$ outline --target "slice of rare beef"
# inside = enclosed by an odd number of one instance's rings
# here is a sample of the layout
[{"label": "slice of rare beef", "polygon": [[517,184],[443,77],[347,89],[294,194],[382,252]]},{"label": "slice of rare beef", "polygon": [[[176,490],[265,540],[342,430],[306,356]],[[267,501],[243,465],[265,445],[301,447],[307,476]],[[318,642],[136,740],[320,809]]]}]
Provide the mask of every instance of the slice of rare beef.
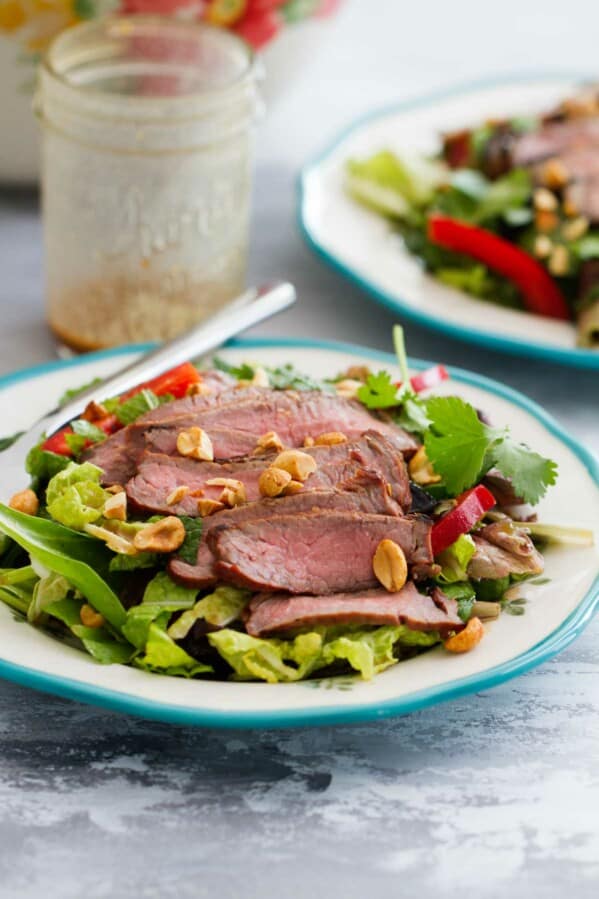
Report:
[{"label": "slice of rare beef", "polygon": [[324,510],[351,511],[369,514],[397,514],[398,509],[389,496],[386,482],[371,472],[359,472],[356,477],[342,484],[340,490],[312,490],[286,497],[265,499],[220,512],[204,520],[204,529],[198,551],[196,563],[192,565],[176,558],[169,562],[169,572],[174,579],[190,587],[205,588],[216,584],[215,556],[212,552],[210,534],[213,529],[224,523],[233,524],[258,518],[262,519],[282,512],[288,515]]},{"label": "slice of rare beef", "polygon": [[464,625],[458,614],[456,601],[447,597],[437,588],[431,596],[420,594],[412,582],[408,582],[399,592],[391,593],[381,588],[351,593],[315,596],[310,595],[260,594],[251,600],[246,621],[246,630],[251,636],[260,637],[324,625],[405,625],[411,629],[425,631],[438,631],[442,636],[451,631],[460,631]]},{"label": "slice of rare beef", "polygon": [[381,515],[363,515],[353,512],[322,511],[316,514],[280,515],[233,524],[221,524],[210,532],[209,542],[217,559],[216,568],[219,578],[237,585],[259,590],[299,593],[322,594],[361,590],[377,586],[378,582],[373,571],[373,556],[380,541],[386,538],[394,541],[401,547],[409,564],[420,569],[433,561],[430,537],[431,524],[428,519],[412,516],[397,518]]},{"label": "slice of rare beef", "polygon": [[[226,478],[240,481],[244,484],[247,501],[252,502],[260,498],[258,482],[261,474],[272,462],[272,455],[252,457],[228,462],[207,462],[155,453],[145,453],[140,462],[137,475],[127,483],[128,498],[137,512],[198,515],[198,498],[218,500],[223,488],[223,484],[211,484],[207,482]],[[409,509],[411,501],[410,487],[406,465],[394,440],[371,430],[356,440],[329,446],[317,446],[303,450],[315,459],[318,467],[304,484],[304,490],[334,489],[366,470],[377,475],[390,486],[387,507],[393,515]],[[176,503],[168,501],[177,487],[188,487],[188,492]]]}]

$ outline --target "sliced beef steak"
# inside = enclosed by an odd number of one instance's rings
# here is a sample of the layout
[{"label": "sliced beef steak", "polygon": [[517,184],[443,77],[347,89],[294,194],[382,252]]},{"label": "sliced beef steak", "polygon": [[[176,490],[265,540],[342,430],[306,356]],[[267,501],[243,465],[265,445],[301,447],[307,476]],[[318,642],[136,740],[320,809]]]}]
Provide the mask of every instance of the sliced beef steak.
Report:
[{"label": "sliced beef steak", "polygon": [[488,525],[473,535],[476,550],[468,566],[468,576],[477,580],[502,578],[512,574],[540,574],[544,567],[543,559],[530,538],[522,529],[516,528],[509,519]]},{"label": "sliced beef steak", "polygon": [[458,614],[456,601],[448,598],[437,588],[430,597],[419,593],[412,582],[408,582],[399,592],[390,593],[381,588],[352,593],[315,596],[308,595],[290,596],[283,594],[261,594],[251,600],[249,607],[249,616],[246,620],[246,630],[251,636],[261,637],[323,625],[349,624],[354,625],[405,625],[412,629],[426,631],[437,631],[441,634],[461,630],[464,625]]},{"label": "sliced beef steak", "polygon": [[554,157],[561,157],[566,153],[593,148],[599,145],[599,117],[580,118],[559,122],[548,123],[539,129],[524,133],[516,140],[513,150],[513,163],[514,167],[523,166],[528,166],[547,158]]},{"label": "sliced beef steak", "polygon": [[[198,515],[198,491],[202,489],[204,498],[218,499],[222,491],[222,486],[207,484],[211,480],[223,478],[237,479],[244,484],[248,503],[260,499],[258,483],[261,474],[269,463],[269,456],[254,457],[228,462],[205,462],[154,453],[144,453],[137,474],[127,483],[127,495],[136,510],[151,513]],[[409,481],[405,462],[394,440],[374,432],[367,432],[357,440],[330,446],[318,446],[304,450],[316,460],[318,467],[305,483],[304,490],[334,489],[366,470],[377,475],[389,485],[388,511],[393,515],[410,508],[411,498]],[[189,491],[177,504],[169,504],[168,499],[174,489],[181,486],[189,487]]]},{"label": "sliced beef steak", "polygon": [[354,512],[323,511],[316,514],[279,515],[233,524],[222,524],[211,531],[210,544],[217,559],[216,572],[223,580],[256,590],[285,591],[292,593],[328,594],[376,587],[378,583],[373,571],[372,560],[379,542],[386,537],[401,546],[409,564],[421,567],[432,562],[430,535],[431,525],[427,519],[412,516],[397,518],[381,515],[361,515]]},{"label": "sliced beef steak", "polygon": [[[200,426],[210,435],[216,460],[225,460],[242,457],[252,452],[260,436],[274,430],[286,447],[298,447],[303,445],[305,438],[333,431],[342,432],[350,439],[356,438],[366,431],[375,430],[390,437],[401,452],[408,457],[414,453],[418,444],[409,434],[391,423],[380,421],[359,403],[316,391],[303,392],[248,388],[250,395],[241,390],[237,399],[224,392],[219,399],[224,402],[209,403],[210,397],[189,397],[153,410],[151,422],[140,419],[93,449],[86,455],[89,460],[104,470],[104,483],[123,483],[123,474],[133,475],[144,448],[170,455],[176,452],[177,431],[192,426]],[[184,403],[189,411],[173,416],[172,408]]]},{"label": "sliced beef steak", "polygon": [[291,496],[272,499],[264,499],[215,514],[204,521],[204,529],[195,565],[191,565],[179,559],[173,559],[169,564],[169,572],[174,579],[190,587],[204,588],[214,585],[217,580],[215,565],[216,560],[211,548],[211,531],[223,524],[232,524],[265,518],[282,513],[289,515],[318,511],[350,511],[368,514],[396,514],[398,510],[388,492],[386,482],[372,472],[359,472],[357,476],[341,485],[342,490],[311,490]]}]

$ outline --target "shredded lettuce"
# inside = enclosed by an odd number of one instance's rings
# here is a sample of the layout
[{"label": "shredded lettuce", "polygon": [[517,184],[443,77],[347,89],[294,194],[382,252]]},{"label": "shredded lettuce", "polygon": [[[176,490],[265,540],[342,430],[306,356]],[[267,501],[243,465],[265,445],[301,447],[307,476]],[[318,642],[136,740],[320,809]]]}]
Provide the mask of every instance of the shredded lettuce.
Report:
[{"label": "shredded lettuce", "polygon": [[467,567],[475,552],[476,547],[472,538],[470,535],[462,534],[454,543],[436,557],[436,561],[443,567],[441,573],[437,578],[440,583],[447,584],[467,580]]},{"label": "shredded lettuce", "polygon": [[441,181],[444,171],[442,166],[422,158],[408,161],[400,158],[389,150],[383,150],[364,160],[348,160],[346,168],[347,188],[355,197],[385,214],[403,217],[414,207],[424,206],[432,199],[435,190]]},{"label": "shredded lettuce", "polygon": [[270,683],[298,681],[321,669],[325,669],[339,661],[345,662],[364,679],[368,680],[397,661],[394,649],[398,643],[410,646],[429,647],[440,641],[439,634],[414,631],[406,627],[384,626],[372,629],[333,628],[301,634],[290,640],[272,638],[260,639],[227,628],[207,635],[209,642],[233,669],[237,678],[244,680],[264,680]]},{"label": "shredded lettuce", "polygon": [[157,623],[151,623],[149,627],[144,656],[135,661],[139,666],[155,671],[162,671],[191,677],[197,674],[210,672],[214,669],[210,666],[199,662],[177,645]]},{"label": "shredded lettuce", "polygon": [[215,626],[224,627],[239,619],[250,597],[250,591],[224,585],[216,588],[213,592],[200,600],[190,609],[182,614],[168,629],[169,636],[176,640],[181,640],[188,634],[196,621],[202,619]]}]

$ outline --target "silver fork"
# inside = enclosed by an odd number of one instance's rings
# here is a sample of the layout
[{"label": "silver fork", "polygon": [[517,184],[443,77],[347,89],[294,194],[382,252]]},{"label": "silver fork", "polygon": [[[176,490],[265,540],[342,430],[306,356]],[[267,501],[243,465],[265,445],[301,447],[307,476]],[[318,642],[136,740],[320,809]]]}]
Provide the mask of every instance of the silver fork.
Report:
[{"label": "silver fork", "polygon": [[165,343],[141,357],[103,381],[91,387],[60,407],[52,409],[23,434],[14,444],[0,455],[0,463],[3,469],[3,482],[14,485],[12,489],[16,491],[26,485],[27,481],[24,465],[26,455],[40,440],[44,433],[50,435],[62,426],[79,416],[89,402],[102,400],[125,392],[142,381],[149,380],[185,361],[216,349],[229,339],[292,305],[296,299],[296,291],[289,282],[276,282],[257,288],[252,288],[232,301],[216,315],[206,320],[188,332]]}]

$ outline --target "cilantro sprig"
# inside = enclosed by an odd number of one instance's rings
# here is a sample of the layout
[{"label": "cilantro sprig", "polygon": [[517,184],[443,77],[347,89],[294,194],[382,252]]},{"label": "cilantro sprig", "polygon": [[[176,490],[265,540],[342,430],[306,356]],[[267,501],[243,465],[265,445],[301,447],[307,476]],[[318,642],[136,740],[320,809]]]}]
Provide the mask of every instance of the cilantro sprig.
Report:
[{"label": "cilantro sprig", "polygon": [[513,439],[508,428],[500,429],[491,428],[481,422],[474,407],[459,397],[445,397],[432,397],[426,401],[426,410],[430,420],[430,425],[424,436],[426,454],[434,469],[441,476],[448,495],[455,496],[480,481],[490,468],[496,467],[507,477],[511,479],[516,493],[526,502],[534,505],[539,502],[549,486],[555,483],[557,475],[557,464]]}]

